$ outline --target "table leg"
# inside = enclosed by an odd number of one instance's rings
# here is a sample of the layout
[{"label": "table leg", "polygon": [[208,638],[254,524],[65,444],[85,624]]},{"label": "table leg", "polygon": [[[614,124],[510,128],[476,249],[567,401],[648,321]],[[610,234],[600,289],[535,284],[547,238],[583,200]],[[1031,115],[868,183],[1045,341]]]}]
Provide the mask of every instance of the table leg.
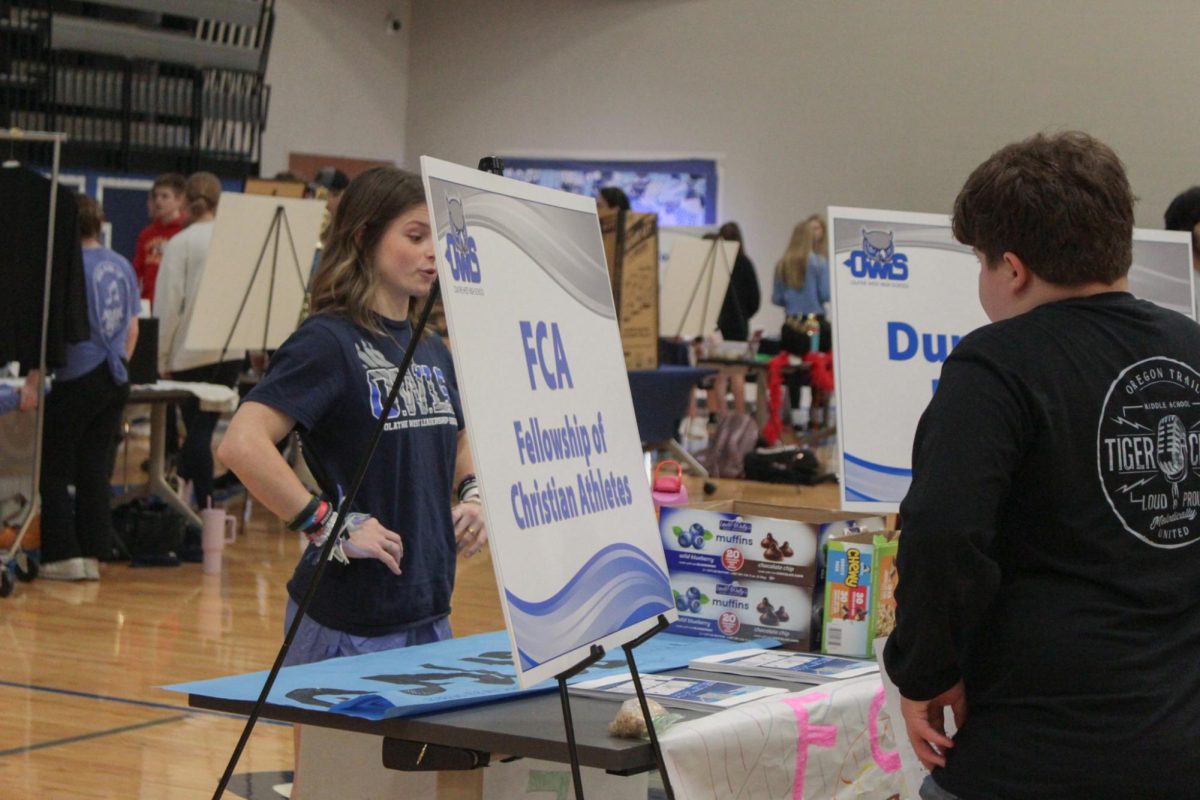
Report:
[{"label": "table leg", "polygon": [[709,472],[684,448],[676,441],[672,439],[667,442],[666,446],[668,451],[687,467],[695,474],[703,478],[709,478]]},{"label": "table leg", "polygon": [[756,423],[760,432],[765,428],[768,420],[768,403],[769,399],[768,382],[769,377],[768,370],[765,366],[756,365],[752,368],[756,374],[756,388],[755,413]]},{"label": "table leg", "polygon": [[149,493],[158,497],[185,516],[190,523],[202,528],[201,520],[165,479],[165,455],[166,415],[171,408],[169,403],[154,403],[151,407],[151,430],[149,474]]}]

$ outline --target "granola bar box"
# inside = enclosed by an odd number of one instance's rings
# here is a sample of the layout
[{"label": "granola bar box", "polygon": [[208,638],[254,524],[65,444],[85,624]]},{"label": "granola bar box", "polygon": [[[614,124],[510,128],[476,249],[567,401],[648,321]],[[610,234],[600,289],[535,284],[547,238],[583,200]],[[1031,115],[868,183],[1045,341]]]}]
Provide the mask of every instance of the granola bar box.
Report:
[{"label": "granola bar box", "polygon": [[895,624],[897,573],[895,563],[900,533],[893,531],[872,531],[831,537],[826,544],[826,577],[824,591],[824,610],[821,648],[823,653],[864,658],[872,657],[872,642],[877,638],[889,635]]}]

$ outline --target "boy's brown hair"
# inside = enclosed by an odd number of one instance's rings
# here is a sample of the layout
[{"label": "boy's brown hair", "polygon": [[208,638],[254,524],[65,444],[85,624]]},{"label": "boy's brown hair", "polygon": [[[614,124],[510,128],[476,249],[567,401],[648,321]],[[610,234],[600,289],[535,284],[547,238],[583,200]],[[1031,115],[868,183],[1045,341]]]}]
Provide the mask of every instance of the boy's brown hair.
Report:
[{"label": "boy's brown hair", "polygon": [[1112,148],[1083,132],[1071,131],[1054,134],[1039,134],[1000,149],[973,171],[955,200],[952,231],[957,240],[982,252],[989,266],[997,264],[1005,252],[1015,253],[1035,275],[1050,283],[1067,286],[1098,282],[1109,284],[1126,275],[1132,263],[1133,206],[1135,201],[1122,163]]},{"label": "boy's brown hair", "polygon": [[164,187],[170,188],[175,194],[181,195],[185,192],[186,186],[186,178],[181,174],[172,172],[159,175],[155,180],[153,185],[152,190]]},{"label": "boy's brown hair", "polygon": [[81,240],[85,240],[99,237],[105,217],[100,203],[93,198],[85,194],[78,194],[76,197],[78,214],[78,222]]}]

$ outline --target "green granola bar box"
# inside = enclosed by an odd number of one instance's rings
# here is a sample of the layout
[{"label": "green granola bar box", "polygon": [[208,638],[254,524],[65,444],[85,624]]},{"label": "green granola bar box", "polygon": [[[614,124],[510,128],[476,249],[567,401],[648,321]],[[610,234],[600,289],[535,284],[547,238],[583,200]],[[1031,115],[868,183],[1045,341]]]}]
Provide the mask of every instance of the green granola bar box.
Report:
[{"label": "green granola bar box", "polygon": [[822,653],[863,658],[873,658],[872,644],[875,638],[889,635],[895,624],[895,591],[897,580],[895,561],[900,533],[896,531],[851,532],[844,536],[831,538],[826,545],[826,573],[822,638]]}]

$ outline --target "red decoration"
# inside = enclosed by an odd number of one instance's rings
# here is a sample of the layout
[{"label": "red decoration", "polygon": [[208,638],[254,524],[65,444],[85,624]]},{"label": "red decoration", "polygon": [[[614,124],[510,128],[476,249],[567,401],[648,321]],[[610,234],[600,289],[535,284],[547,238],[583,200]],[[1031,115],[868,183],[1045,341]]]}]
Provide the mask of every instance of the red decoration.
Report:
[{"label": "red decoration", "polygon": [[768,447],[773,446],[777,443],[782,432],[783,426],[781,415],[783,400],[783,383],[782,370],[788,363],[789,355],[785,352],[781,352],[768,362],[768,378],[766,391],[767,397],[768,419],[761,432],[761,436]]},{"label": "red decoration", "polygon": [[810,385],[815,390],[826,394],[834,392],[834,379],[831,354],[823,352],[809,352],[803,356],[803,362],[810,365]]}]

